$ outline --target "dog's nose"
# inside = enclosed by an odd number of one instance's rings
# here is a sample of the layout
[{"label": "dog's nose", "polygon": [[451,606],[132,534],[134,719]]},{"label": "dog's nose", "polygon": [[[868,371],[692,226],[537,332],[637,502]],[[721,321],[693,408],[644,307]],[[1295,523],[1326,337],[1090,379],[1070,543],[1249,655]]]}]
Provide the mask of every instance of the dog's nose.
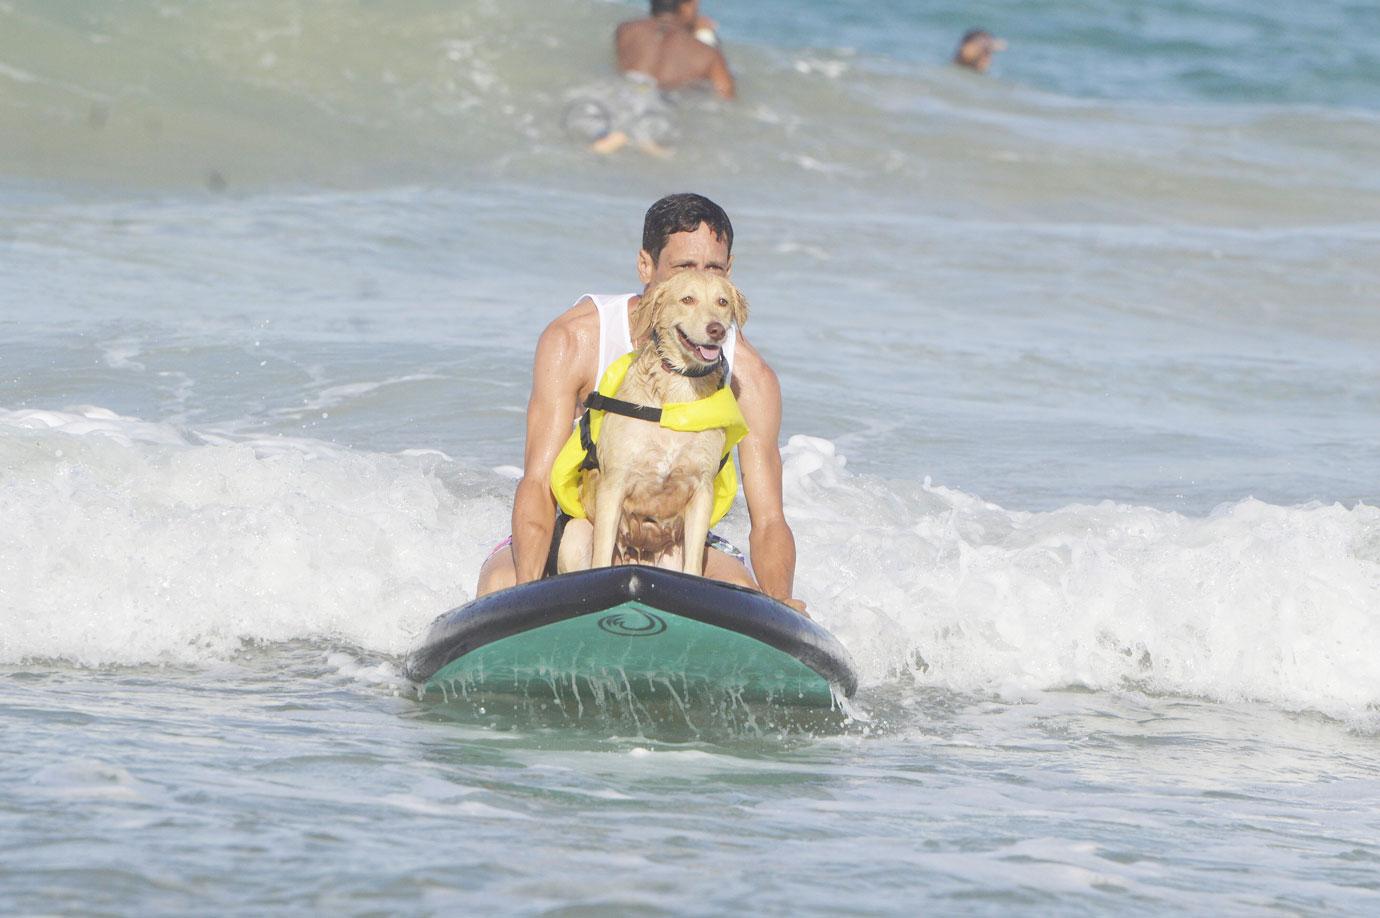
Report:
[{"label": "dog's nose", "polygon": [[706,328],[706,333],[712,341],[717,342],[722,341],[726,335],[726,330],[723,324],[715,321],[708,324]]}]

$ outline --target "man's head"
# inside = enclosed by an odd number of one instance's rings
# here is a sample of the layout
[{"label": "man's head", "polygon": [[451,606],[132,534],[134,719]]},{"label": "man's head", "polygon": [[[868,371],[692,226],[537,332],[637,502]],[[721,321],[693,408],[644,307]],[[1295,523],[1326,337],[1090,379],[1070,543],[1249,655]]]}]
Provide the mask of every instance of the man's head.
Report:
[{"label": "man's head", "polygon": [[987,71],[990,66],[993,54],[1006,48],[1006,42],[983,29],[971,29],[962,37],[954,57],[954,63],[981,73]]},{"label": "man's head", "polygon": [[693,18],[698,12],[698,0],[651,0],[650,7],[650,14],[654,16],[666,14],[680,14],[682,19],[688,17]]},{"label": "man's head", "polygon": [[703,196],[691,193],[667,195],[648,208],[644,221],[642,247],[638,256],[638,274],[644,285],[654,285],[683,270],[700,270],[727,276],[732,266],[733,228],[727,215],[721,207]]}]

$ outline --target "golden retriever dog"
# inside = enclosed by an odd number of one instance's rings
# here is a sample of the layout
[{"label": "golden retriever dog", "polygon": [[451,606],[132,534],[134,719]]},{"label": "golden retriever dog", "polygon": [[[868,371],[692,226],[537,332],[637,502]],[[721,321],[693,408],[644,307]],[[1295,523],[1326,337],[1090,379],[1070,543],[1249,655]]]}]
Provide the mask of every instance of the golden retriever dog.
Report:
[{"label": "golden retriever dog", "polygon": [[[719,470],[726,436],[721,427],[698,432],[670,430],[653,422],[610,412],[605,416],[597,448],[600,468],[585,473],[580,496],[592,527],[592,536],[562,539],[557,566],[561,572],[621,563],[644,563],[701,575],[714,501],[714,481]],[[745,324],[749,304],[727,278],[707,272],[685,271],[671,277],[643,296],[632,318],[633,341],[644,341],[615,396],[620,400],[648,406],[695,401],[711,395],[723,384],[726,367],[722,347],[731,326]]]}]

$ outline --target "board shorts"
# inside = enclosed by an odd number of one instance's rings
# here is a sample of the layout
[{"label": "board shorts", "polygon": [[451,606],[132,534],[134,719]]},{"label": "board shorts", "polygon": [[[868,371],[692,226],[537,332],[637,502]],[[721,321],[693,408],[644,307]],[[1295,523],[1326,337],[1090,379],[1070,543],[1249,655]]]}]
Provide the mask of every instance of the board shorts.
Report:
[{"label": "board shorts", "polygon": [[565,131],[578,141],[589,145],[617,131],[625,133],[634,143],[665,146],[677,139],[671,105],[652,77],[631,71],[621,77],[586,86],[572,92],[563,119]]},{"label": "board shorts", "polygon": [[[571,518],[562,512],[558,512],[551,545],[542,578],[554,576],[556,572],[557,557],[560,540],[566,524]],[[705,543],[707,548],[719,551],[745,564],[747,563],[746,555],[737,547],[727,539],[711,531],[706,537]],[[485,562],[512,544],[511,534],[498,542],[486,557]]]}]

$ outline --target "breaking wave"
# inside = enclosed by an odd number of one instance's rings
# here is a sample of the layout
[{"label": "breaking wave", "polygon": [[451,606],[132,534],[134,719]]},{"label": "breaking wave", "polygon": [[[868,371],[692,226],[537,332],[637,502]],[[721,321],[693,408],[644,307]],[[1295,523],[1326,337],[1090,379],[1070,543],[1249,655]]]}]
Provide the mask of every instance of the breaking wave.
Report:
[{"label": "breaking wave", "polygon": [[[851,474],[830,442],[797,435],[784,449],[786,504],[801,549],[796,591],[852,651],[868,685],[904,683],[1006,695],[1079,685],[1096,690],[1136,689],[1269,704],[1361,721],[1374,717],[1380,694],[1380,509],[1366,505],[1275,506],[1247,498],[1200,517],[1108,502],[1041,513],[1012,512],[968,494],[922,482],[898,482]],[[83,665],[164,663],[201,664],[232,656],[246,645],[311,639],[399,657],[438,613],[467,600],[483,556],[507,526],[511,479],[499,471],[464,467],[436,453],[369,454],[312,440],[236,438],[87,409],[0,412],[0,515],[0,664],[60,659]],[[726,521],[729,536],[744,535],[740,509]]]}]

